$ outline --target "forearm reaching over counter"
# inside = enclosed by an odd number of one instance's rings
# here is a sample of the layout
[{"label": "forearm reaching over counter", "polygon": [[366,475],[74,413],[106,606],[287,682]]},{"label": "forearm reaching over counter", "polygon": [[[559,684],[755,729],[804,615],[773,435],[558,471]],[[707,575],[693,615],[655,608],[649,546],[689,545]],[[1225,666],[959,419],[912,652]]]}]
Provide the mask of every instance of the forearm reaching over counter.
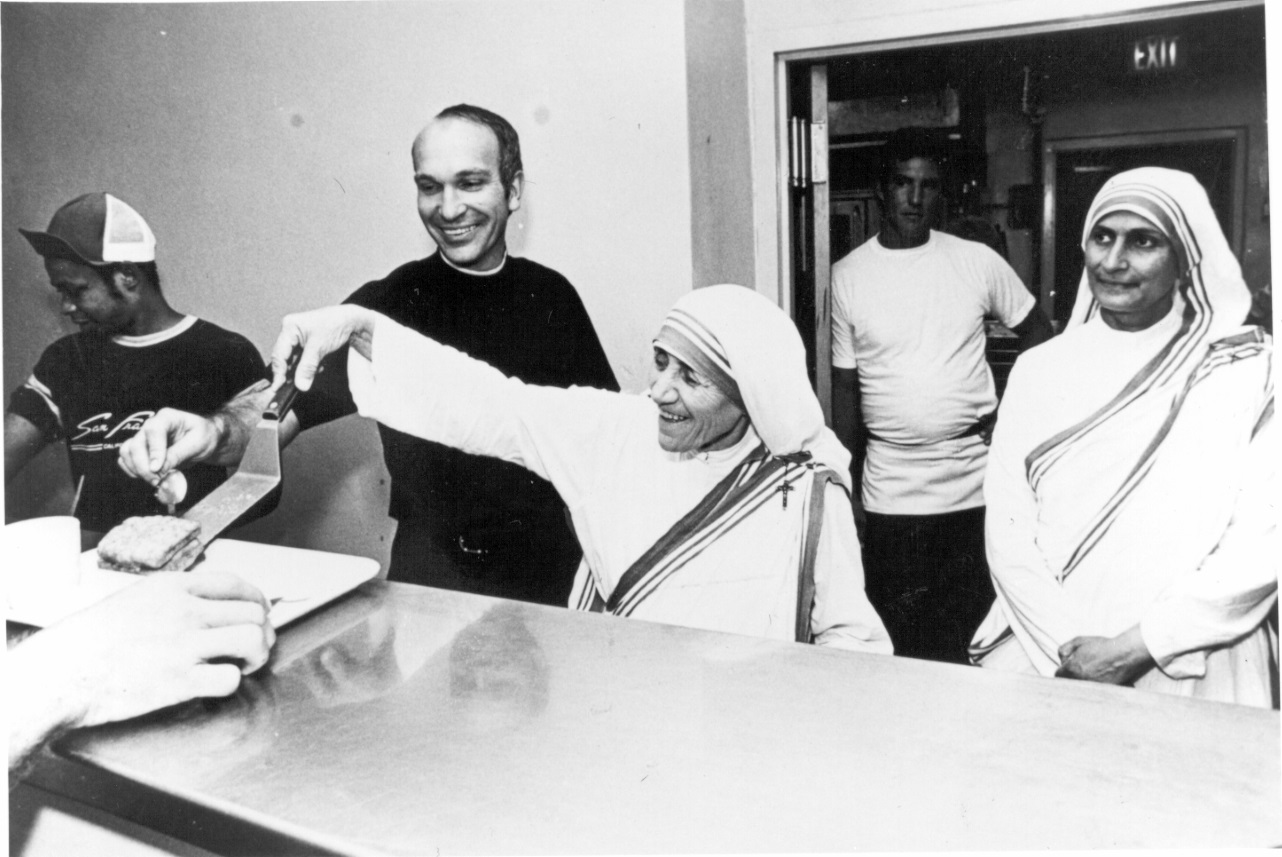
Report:
[{"label": "forearm reaching over counter", "polygon": [[265,665],[276,635],[267,617],[270,608],[261,592],[232,574],[208,571],[148,578],[28,638],[8,653],[6,672],[10,726],[9,769],[14,772],[47,739],[67,730],[126,719],[195,698],[226,696],[236,691],[242,677]]}]

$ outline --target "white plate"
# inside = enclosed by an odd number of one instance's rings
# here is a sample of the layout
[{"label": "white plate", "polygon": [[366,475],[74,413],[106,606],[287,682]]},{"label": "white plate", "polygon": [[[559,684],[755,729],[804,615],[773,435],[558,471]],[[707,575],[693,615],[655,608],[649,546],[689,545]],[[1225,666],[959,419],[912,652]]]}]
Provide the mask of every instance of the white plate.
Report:
[{"label": "white plate", "polygon": [[[374,559],[304,549],[274,546],[219,538],[207,547],[204,556],[190,571],[209,569],[233,573],[260,589],[269,600],[278,599],[268,616],[274,627],[279,628],[346,593],[378,574],[379,564]],[[79,582],[74,585],[10,588],[7,594],[8,620],[39,627],[45,627],[139,580],[138,575],[97,568],[97,550],[89,550],[80,555]]]}]

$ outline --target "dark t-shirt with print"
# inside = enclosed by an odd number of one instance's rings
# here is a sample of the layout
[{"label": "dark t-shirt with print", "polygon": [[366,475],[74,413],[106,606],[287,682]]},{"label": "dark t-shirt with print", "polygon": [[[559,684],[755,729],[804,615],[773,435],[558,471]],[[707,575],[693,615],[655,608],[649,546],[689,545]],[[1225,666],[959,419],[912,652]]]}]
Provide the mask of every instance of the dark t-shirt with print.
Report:
[{"label": "dark t-shirt with print", "polygon": [[[29,379],[12,394],[8,411],[23,417],[39,428],[47,441],[63,440],[68,447],[73,483],[85,478],[76,514],[85,529],[105,532],[128,516],[165,514],[150,485],[127,476],[117,465],[118,450],[159,408],[170,407],[207,416],[247,387],[268,376],[259,352],[245,337],[191,316],[169,330],[147,337],[109,337],[87,330],[59,339],[44,351]],[[196,465],[186,469],[188,494],[178,511],[184,511],[224,481],[228,474],[222,466]]]}]

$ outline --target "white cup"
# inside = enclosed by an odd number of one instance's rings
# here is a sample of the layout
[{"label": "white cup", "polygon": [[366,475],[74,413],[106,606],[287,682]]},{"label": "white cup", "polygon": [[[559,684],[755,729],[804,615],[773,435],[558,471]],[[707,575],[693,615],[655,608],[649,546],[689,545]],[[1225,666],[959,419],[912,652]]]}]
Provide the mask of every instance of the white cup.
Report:
[{"label": "white cup", "polygon": [[79,520],[72,516],[50,516],[7,524],[0,533],[0,553],[6,569],[5,576],[10,604],[24,603],[31,599],[45,599],[73,589],[79,584],[80,574],[81,537]]}]

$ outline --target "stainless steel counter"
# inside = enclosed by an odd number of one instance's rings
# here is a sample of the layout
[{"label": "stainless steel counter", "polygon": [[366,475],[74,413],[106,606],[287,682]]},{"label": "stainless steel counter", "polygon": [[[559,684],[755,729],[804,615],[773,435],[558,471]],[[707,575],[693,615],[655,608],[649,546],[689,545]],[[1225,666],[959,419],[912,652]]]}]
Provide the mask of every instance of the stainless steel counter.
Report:
[{"label": "stainless steel counter", "polygon": [[1278,714],[1081,683],[992,674],[975,669],[775,643],[375,581],[282,633],[269,667],[229,700],[192,703],[142,719],[76,734],[56,747],[61,762],[38,769],[39,783],[208,849],[228,853],[512,853],[892,850],[1258,846],[1282,844],[1282,777]]}]

